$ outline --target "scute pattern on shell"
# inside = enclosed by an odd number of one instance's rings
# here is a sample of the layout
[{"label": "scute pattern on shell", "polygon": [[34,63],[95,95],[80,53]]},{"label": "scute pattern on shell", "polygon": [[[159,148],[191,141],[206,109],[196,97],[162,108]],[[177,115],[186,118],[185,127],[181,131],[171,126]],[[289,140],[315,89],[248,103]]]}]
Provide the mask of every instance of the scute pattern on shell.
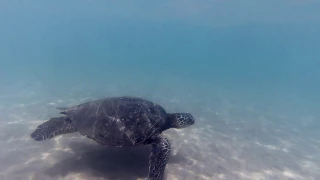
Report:
[{"label": "scute pattern on shell", "polygon": [[149,144],[164,130],[166,130],[168,125],[167,120],[167,112],[159,105],[144,99],[135,97],[111,97],[85,103],[69,108],[62,113],[68,116],[72,120],[75,127],[77,128],[78,132],[92,139],[101,144],[115,146],[119,147],[124,146],[131,146],[143,144]]}]

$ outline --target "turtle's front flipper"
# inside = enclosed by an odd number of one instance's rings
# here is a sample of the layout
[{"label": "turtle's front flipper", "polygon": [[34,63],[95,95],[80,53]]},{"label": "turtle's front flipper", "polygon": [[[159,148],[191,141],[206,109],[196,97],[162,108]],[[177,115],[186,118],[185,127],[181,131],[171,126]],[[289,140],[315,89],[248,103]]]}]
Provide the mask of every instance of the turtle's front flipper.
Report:
[{"label": "turtle's front flipper", "polygon": [[73,125],[70,119],[66,117],[55,117],[57,118],[52,118],[38,126],[31,134],[31,138],[32,138],[37,141],[41,141],[43,140],[52,138],[58,135],[76,132],[77,131],[75,127]]},{"label": "turtle's front flipper", "polygon": [[164,173],[165,168],[168,160],[169,159],[170,151],[171,148],[170,143],[167,138],[161,137],[163,136],[158,136],[153,143],[152,146],[149,164],[149,169],[148,180],[162,180]]}]

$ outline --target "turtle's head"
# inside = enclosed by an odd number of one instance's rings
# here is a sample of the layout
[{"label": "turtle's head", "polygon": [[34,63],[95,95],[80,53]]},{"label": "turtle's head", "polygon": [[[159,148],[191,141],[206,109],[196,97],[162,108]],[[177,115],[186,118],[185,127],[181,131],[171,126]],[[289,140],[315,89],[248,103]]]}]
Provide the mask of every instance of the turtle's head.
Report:
[{"label": "turtle's head", "polygon": [[168,114],[168,117],[170,122],[170,126],[171,128],[175,128],[179,129],[187,127],[193,125],[195,122],[195,120],[193,116],[189,113],[170,113],[172,114]]},{"label": "turtle's head", "polygon": [[37,141],[41,141],[43,140],[52,138],[59,135],[69,133],[76,132],[76,130],[72,123],[70,119],[65,117],[59,117],[57,118],[52,118],[38,126],[31,134],[31,138],[32,138]]}]

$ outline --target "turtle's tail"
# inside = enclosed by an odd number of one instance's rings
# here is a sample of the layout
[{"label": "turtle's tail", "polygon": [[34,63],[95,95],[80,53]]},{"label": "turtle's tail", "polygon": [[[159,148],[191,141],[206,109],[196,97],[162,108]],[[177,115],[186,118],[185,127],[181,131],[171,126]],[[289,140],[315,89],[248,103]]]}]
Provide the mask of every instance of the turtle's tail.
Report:
[{"label": "turtle's tail", "polygon": [[41,141],[43,140],[52,138],[59,135],[64,134],[76,132],[76,128],[72,125],[72,123],[70,119],[66,117],[54,117],[56,118],[51,118],[51,119],[43,123],[36,128],[31,134],[31,138],[32,138],[37,141]]}]

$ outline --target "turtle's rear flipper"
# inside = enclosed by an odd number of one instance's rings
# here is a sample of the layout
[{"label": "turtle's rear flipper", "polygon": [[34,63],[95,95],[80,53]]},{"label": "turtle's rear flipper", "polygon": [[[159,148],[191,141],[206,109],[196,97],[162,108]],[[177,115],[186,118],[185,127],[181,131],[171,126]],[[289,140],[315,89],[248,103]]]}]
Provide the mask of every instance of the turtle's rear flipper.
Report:
[{"label": "turtle's rear flipper", "polygon": [[164,172],[167,162],[169,158],[171,146],[170,147],[170,143],[167,138],[161,137],[163,136],[158,136],[158,137],[152,145],[151,153],[150,158],[149,165],[149,169],[148,180],[162,180]]},{"label": "turtle's rear flipper", "polygon": [[41,141],[43,140],[52,138],[58,135],[76,132],[76,130],[72,123],[70,119],[66,117],[54,117],[56,118],[51,118],[51,119],[38,126],[35,131],[31,133],[31,138],[32,138],[37,141]]}]

